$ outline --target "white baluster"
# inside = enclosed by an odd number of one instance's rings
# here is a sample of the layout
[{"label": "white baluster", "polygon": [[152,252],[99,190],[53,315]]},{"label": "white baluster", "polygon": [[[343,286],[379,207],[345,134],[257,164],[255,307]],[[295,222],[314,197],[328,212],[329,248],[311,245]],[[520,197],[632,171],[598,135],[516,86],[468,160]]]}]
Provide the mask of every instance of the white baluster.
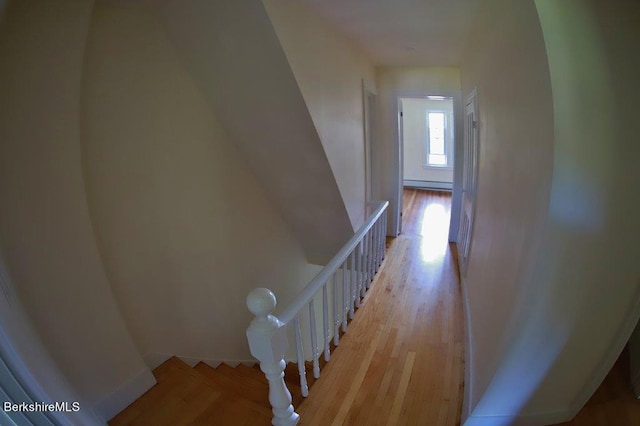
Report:
[{"label": "white baluster", "polygon": [[306,369],[304,357],[304,352],[302,343],[300,326],[298,316],[294,320],[294,336],[295,340],[298,370],[300,378],[300,385],[303,398],[308,396],[308,386],[306,376]]},{"label": "white baluster", "polygon": [[372,249],[373,271],[373,275],[377,274],[378,268],[377,256],[378,242],[378,231],[377,222],[374,222],[374,224],[372,228],[372,240],[373,244]]},{"label": "white baluster", "polygon": [[246,332],[251,354],[260,361],[260,367],[268,380],[269,388],[269,399],[273,413],[272,424],[276,426],[292,426],[298,424],[299,416],[294,410],[290,393],[284,382],[284,371],[286,364],[284,357],[288,346],[286,333],[283,325],[272,313],[276,305],[275,295],[267,288],[258,288],[250,292],[246,301],[248,309],[256,316],[251,323]]},{"label": "white baluster", "polygon": [[355,282],[355,250],[350,254],[349,269],[349,280],[350,284],[349,289],[349,315],[350,319],[354,319],[354,305],[356,297]]},{"label": "white baluster", "polygon": [[369,283],[370,279],[369,274],[369,250],[370,242],[367,235],[366,233],[363,240],[365,243],[363,258],[364,264],[363,263],[364,283],[366,290],[370,289],[369,288]]},{"label": "white baluster", "polygon": [[323,286],[323,321],[324,343],[324,358],[327,363],[330,359],[330,342],[329,317],[329,313],[327,287],[327,282]]},{"label": "white baluster", "polygon": [[369,248],[369,257],[371,269],[371,280],[372,282],[374,277],[375,279],[376,271],[376,260],[375,260],[373,255],[375,251],[375,237],[373,234],[373,228],[369,231],[372,234],[368,236],[371,241],[371,245]]},{"label": "white baluster", "polygon": [[368,246],[368,272],[369,282],[368,286],[370,287],[370,282],[373,281],[374,277],[373,262],[374,264],[373,255],[374,242],[373,239],[373,228],[371,228],[368,233],[367,237],[369,245]]},{"label": "white baluster", "polygon": [[384,216],[381,216],[380,221],[380,262],[381,264],[384,258],[385,235],[384,222]]},{"label": "white baluster", "polygon": [[372,228],[372,262],[373,274],[374,278],[378,270],[377,257],[376,251],[378,246],[377,243],[377,228],[374,222],[374,226]]},{"label": "white baluster", "polygon": [[364,255],[365,248],[364,247],[364,240],[361,240],[359,244],[358,251],[358,255],[359,263],[358,261],[359,284],[362,299],[366,294],[365,274],[364,269],[365,262]]},{"label": "white baluster", "polygon": [[380,224],[381,226],[381,219],[379,218],[376,222],[376,272],[378,271],[381,264],[381,246],[380,241],[381,229]]},{"label": "white baluster", "polygon": [[361,259],[360,254],[360,244],[358,244],[354,250],[354,254],[355,254],[354,258],[355,264],[354,263],[355,283],[356,283],[355,288],[355,304],[356,308],[360,308],[361,296],[361,291],[360,262]]},{"label": "white baluster", "polygon": [[371,244],[370,245],[369,252],[370,250],[369,257],[370,277],[370,281],[373,281],[375,273],[375,268],[374,263],[375,265],[374,254],[374,246],[373,229],[371,229],[370,232],[369,239]]},{"label": "white baluster", "polygon": [[368,238],[368,233],[366,233],[363,238],[364,246],[363,259],[363,263],[364,283],[366,288],[368,291],[369,273],[369,257],[368,259],[369,253],[369,248],[370,242]]},{"label": "white baluster", "polygon": [[314,305],[314,301],[312,298],[309,304],[309,310],[311,334],[312,357],[313,363],[313,368],[314,378],[319,378],[320,374],[319,359],[318,361],[320,351],[319,351],[317,338],[316,321]]},{"label": "white baluster", "polygon": [[385,210],[382,215],[383,221],[383,226],[382,224],[383,232],[383,237],[382,244],[383,242],[382,251],[382,259],[384,260],[386,256],[386,241],[387,223],[386,210]]},{"label": "white baluster", "polygon": [[378,231],[377,236],[377,255],[378,265],[381,266],[382,260],[382,244],[381,244],[383,239],[382,237],[383,233],[382,228],[382,217],[380,217],[377,222]]},{"label": "white baluster", "polygon": [[382,258],[383,260],[382,252],[384,244],[384,232],[382,228],[382,217],[378,220],[380,221],[379,226],[379,260],[380,266],[382,263]]},{"label": "white baluster", "polygon": [[342,265],[342,325],[342,331],[347,333],[347,323],[348,319],[347,316],[349,308],[348,307],[348,298],[347,291],[348,293],[347,282],[347,260],[345,260]]},{"label": "white baluster", "polygon": [[338,288],[338,284],[337,271],[333,273],[333,303],[334,325],[334,345],[337,346],[339,345],[339,330],[340,324],[339,309],[338,294],[339,296]]}]

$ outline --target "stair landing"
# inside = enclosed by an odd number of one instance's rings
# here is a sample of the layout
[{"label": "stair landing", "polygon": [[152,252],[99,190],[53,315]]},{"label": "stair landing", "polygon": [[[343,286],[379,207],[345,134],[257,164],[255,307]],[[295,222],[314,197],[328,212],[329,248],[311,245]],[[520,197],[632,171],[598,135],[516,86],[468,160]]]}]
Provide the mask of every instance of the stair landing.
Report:
[{"label": "stair landing", "polygon": [[[435,425],[452,426],[460,424],[463,380],[462,307],[455,252],[447,243],[450,196],[418,190],[405,190],[403,234],[396,238],[390,246],[384,263],[347,332],[308,395],[302,402],[295,366],[290,364],[285,371],[285,379],[293,397],[293,405],[301,417],[299,426],[352,425]],[[110,425],[270,425],[271,413],[267,399],[266,380],[258,368],[222,366],[215,370],[203,364],[191,368],[177,359],[171,359],[153,371],[159,383],[111,421]],[[231,380],[229,373],[239,373]],[[312,375],[308,369],[307,378],[311,381]]]},{"label": "stair landing", "polygon": [[215,369],[204,363],[199,363],[193,368],[174,356],[155,369],[153,373],[158,383],[123,411],[107,423],[112,426],[137,425],[171,426],[176,425],[269,425],[272,415],[268,399],[268,387],[266,379],[257,366],[249,367],[243,365],[233,368],[223,364]]}]

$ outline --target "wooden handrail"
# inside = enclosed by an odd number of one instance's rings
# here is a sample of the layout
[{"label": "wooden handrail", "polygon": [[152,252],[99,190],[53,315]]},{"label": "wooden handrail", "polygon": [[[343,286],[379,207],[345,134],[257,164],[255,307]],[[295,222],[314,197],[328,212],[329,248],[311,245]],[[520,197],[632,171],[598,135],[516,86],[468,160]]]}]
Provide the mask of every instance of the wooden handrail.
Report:
[{"label": "wooden handrail", "polygon": [[383,213],[388,206],[388,201],[379,202],[377,207],[367,220],[345,244],[341,249],[312,280],[277,317],[283,324],[289,324],[297,315],[321,289],[321,288],[339,268],[353,251],[363,238],[366,233],[370,230]]}]

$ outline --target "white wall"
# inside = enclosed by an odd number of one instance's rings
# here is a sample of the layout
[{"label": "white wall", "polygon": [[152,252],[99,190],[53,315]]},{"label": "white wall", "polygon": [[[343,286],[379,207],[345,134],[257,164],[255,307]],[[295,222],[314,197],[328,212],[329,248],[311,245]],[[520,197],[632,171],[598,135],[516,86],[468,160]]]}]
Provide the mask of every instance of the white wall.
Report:
[{"label": "white wall", "polygon": [[6,266],[27,314],[57,365],[81,397],[99,410],[103,417],[125,406],[112,405],[111,394],[132,384],[132,380],[142,386],[136,397],[155,381],[137,351],[121,316],[99,255],[86,198],[81,153],[80,117],[81,82],[85,42],[90,23],[93,2],[61,1],[56,2],[16,1],[11,3],[0,29],[0,191],[0,244],[6,260]]},{"label": "white wall", "polygon": [[[426,117],[429,111],[443,111],[449,116],[453,117],[453,100],[431,100],[423,98],[401,98],[403,117],[402,115],[403,150],[404,154],[403,161],[403,177],[404,181],[440,182],[452,184],[453,180],[453,167],[425,167],[427,151],[426,145],[428,137]],[[445,134],[445,144],[450,147],[452,133],[447,130]],[[454,153],[450,152],[448,160],[453,162]],[[452,126],[454,122],[447,125]]]},{"label": "white wall", "polygon": [[[463,111],[460,81],[460,72],[458,68],[424,68],[378,67],[376,71],[376,79],[379,96],[379,139],[378,148],[372,157],[374,176],[382,177],[373,185],[375,195],[390,201],[390,209],[387,233],[391,235],[397,233],[396,223],[391,219],[398,217],[402,203],[395,194],[402,184],[402,172],[400,152],[400,145],[398,139],[398,97],[436,95],[452,97],[454,102],[455,118],[456,161],[463,159],[461,154],[463,135]],[[455,170],[449,241],[456,241],[460,215],[460,196],[462,176],[461,162]]]},{"label": "white wall", "polygon": [[[77,401],[82,409],[77,412],[68,412],[48,413],[46,417],[52,417],[61,425],[79,424],[88,425],[99,424],[103,422],[91,408],[91,404],[77,393],[69,384],[47,350],[24,310],[4,261],[4,256],[0,252],[0,358],[2,362],[1,368],[8,368],[11,374],[0,374],[0,393],[4,396],[8,394],[11,400],[16,403],[24,402],[28,399],[49,403],[57,401]],[[3,412],[4,416],[0,415],[3,423],[12,424],[7,414]],[[44,413],[29,413],[27,417],[44,418]],[[20,387],[22,391],[16,394],[12,391]]]},{"label": "white wall", "polygon": [[356,229],[363,223],[365,212],[365,190],[364,129],[362,80],[374,85],[374,69],[370,61],[322,18],[296,0],[262,0],[293,71],[322,143],[348,212],[352,225]]},{"label": "white wall", "polygon": [[531,412],[551,407],[563,410],[568,404],[570,414],[578,410],[596,388],[614,362],[637,322],[640,314],[640,266],[638,262],[638,241],[640,237],[640,224],[635,213],[640,207],[640,170],[637,166],[640,150],[634,124],[637,118],[640,90],[636,78],[640,70],[640,29],[637,24],[640,17],[640,4],[622,0],[605,4],[594,0],[585,0],[576,5],[546,1],[535,1],[542,25],[550,68],[555,122],[554,172],[544,245],[550,249],[542,252],[537,269],[536,282],[547,282],[537,302],[546,301],[532,332],[544,330],[550,340],[562,348],[527,408]]},{"label": "white wall", "polygon": [[500,395],[502,402],[494,401],[495,406],[485,407],[486,396],[496,377],[496,371],[513,343],[511,333],[516,316],[527,307],[525,277],[530,271],[538,253],[539,236],[543,229],[548,209],[553,159],[553,113],[549,75],[544,42],[533,2],[510,2],[498,0],[488,3],[479,16],[471,37],[461,72],[463,93],[467,94],[477,87],[479,141],[477,202],[471,249],[464,288],[470,338],[469,380],[465,383],[467,394],[465,404],[473,414],[469,425],[479,417],[519,410],[524,401],[515,400],[525,390],[521,387],[510,389],[510,393]]},{"label": "white wall", "polygon": [[159,352],[206,360],[251,360],[244,332],[252,317],[245,305],[246,296],[253,287],[270,287],[283,305],[316,274],[319,268],[307,264],[303,252],[236,148],[235,143],[223,130],[215,112],[190,75],[156,15],[146,8],[105,3],[96,5],[87,49],[83,96],[83,152],[88,198],[101,252],[118,301],[140,351],[151,363]]},{"label": "white wall", "polygon": [[551,424],[568,420],[581,408],[609,370],[637,322],[639,309],[640,268],[637,263],[637,243],[640,227],[633,213],[640,207],[640,174],[635,162],[640,153],[633,128],[638,90],[635,77],[640,69],[637,48],[640,35],[634,23],[640,12],[635,3],[620,1],[615,5],[589,1],[567,3],[543,0],[523,2],[496,1],[488,5],[479,19],[462,72],[463,90],[478,86],[480,126],[480,169],[476,225],[465,288],[472,335],[471,377],[464,415],[471,414],[465,425],[512,424]]},{"label": "white wall", "polygon": [[327,263],[353,233],[353,227],[336,178],[293,72],[261,0],[218,0],[214,2],[206,0],[183,1],[169,0],[151,3],[158,11],[169,38],[194,81],[212,107],[226,133],[231,137],[268,197],[280,213],[302,247],[308,260],[320,264]]}]

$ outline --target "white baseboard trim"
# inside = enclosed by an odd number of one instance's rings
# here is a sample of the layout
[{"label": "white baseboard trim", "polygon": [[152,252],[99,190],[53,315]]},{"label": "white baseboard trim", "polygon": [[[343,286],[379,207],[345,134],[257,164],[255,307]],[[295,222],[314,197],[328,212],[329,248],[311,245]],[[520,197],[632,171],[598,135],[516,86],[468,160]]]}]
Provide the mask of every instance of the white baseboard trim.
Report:
[{"label": "white baseboard trim", "polygon": [[464,358],[464,378],[463,395],[462,418],[463,424],[467,425],[464,420],[471,415],[471,404],[473,393],[473,347],[472,324],[469,306],[468,295],[466,289],[466,281],[461,274],[460,280],[464,317],[465,321],[464,328],[464,339],[465,345]]},{"label": "white baseboard trim", "polygon": [[201,360],[197,358],[180,356],[177,356],[179,359],[191,367],[193,367],[198,364]]},{"label": "white baseboard trim", "polygon": [[133,402],[157,383],[149,368],[145,368],[135,376],[123,384],[111,394],[94,404],[93,409],[98,416],[106,422],[122,411]]},{"label": "white baseboard trim", "polygon": [[151,352],[153,353],[148,353],[143,356],[143,360],[150,370],[153,370],[173,356],[172,354],[155,352]]},{"label": "white baseboard trim", "polygon": [[549,425],[566,422],[573,417],[569,409],[551,412],[526,414],[512,415],[484,416],[470,416],[463,423],[464,426],[532,426]]},{"label": "white baseboard trim", "polygon": [[570,411],[571,415],[569,419],[573,418],[582,408],[588,401],[600,385],[607,375],[620,355],[620,354],[629,340],[635,328],[638,324],[638,320],[640,316],[640,288],[636,293],[633,298],[635,302],[627,314],[620,329],[614,338],[609,350],[594,372],[582,391],[571,406]]},{"label": "white baseboard trim", "polygon": [[257,364],[257,360],[209,360],[205,359],[201,361],[210,366],[214,368],[218,367],[219,365],[224,364],[231,367],[236,367],[241,364],[242,364],[248,367],[251,367]]},{"label": "white baseboard trim", "polygon": [[403,186],[410,188],[427,189],[441,191],[452,191],[453,185],[451,182],[427,181],[415,180],[403,180]]},{"label": "white baseboard trim", "polygon": [[175,356],[192,368],[200,362],[203,362],[212,367],[215,368],[222,364],[225,364],[231,367],[235,367],[241,364],[250,367],[258,362],[254,359],[243,359],[239,360],[221,359],[212,359],[196,357],[177,355],[165,353],[153,352],[142,356],[147,366],[152,370],[154,369],[173,356]]},{"label": "white baseboard trim", "polygon": [[473,392],[472,372],[473,342],[466,290],[466,281],[461,277],[461,282],[463,297],[463,308],[466,320],[465,329],[465,380],[462,415],[462,425],[467,426],[534,426],[555,424],[569,421],[574,418],[587,402],[605,378],[622,351],[638,322],[640,315],[640,290],[634,296],[635,303],[628,312],[621,328],[615,336],[609,350],[586,383],[583,389],[574,400],[572,404],[565,408],[549,412],[537,413],[522,413],[514,415],[484,416],[470,415],[473,408],[469,406]]}]

